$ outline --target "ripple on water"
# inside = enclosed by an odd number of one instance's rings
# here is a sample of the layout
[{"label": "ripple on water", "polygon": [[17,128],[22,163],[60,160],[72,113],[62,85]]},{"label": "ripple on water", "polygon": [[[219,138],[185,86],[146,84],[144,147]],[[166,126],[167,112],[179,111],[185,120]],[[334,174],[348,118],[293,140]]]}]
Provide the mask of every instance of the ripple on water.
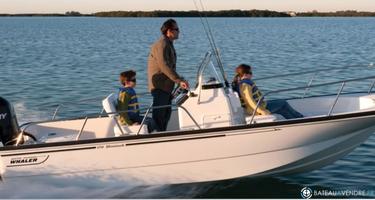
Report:
[{"label": "ripple on water", "polygon": [[[118,91],[118,73],[131,68],[137,71],[138,92],[147,92],[146,75],[147,58],[150,44],[159,37],[159,28],[164,18],[133,19],[127,18],[0,18],[0,81],[0,95],[13,102],[20,121],[24,122],[41,120],[50,118],[57,104],[69,104],[58,117],[69,116],[91,112],[101,112],[100,100],[110,93]],[[374,75],[374,69],[367,66],[375,61],[375,38],[375,24],[371,18],[294,18],[290,19],[238,18],[215,18],[209,20],[223,58],[225,69],[229,77],[234,76],[234,67],[241,63],[252,64],[255,78],[286,73],[358,65],[358,68],[318,73],[314,79],[315,84],[355,77]],[[375,191],[375,160],[374,155],[375,139],[373,135],[369,140],[347,156],[331,165],[309,173],[283,177],[260,179],[240,179],[207,183],[128,188],[119,188],[112,184],[107,185],[118,189],[108,192],[119,198],[252,198],[270,198],[274,197],[289,198],[299,198],[300,189],[305,186],[334,189],[347,188],[367,188]],[[177,68],[180,73],[191,82],[195,81],[196,68],[209,46],[198,18],[178,18],[182,36],[175,44],[178,56]],[[271,81],[267,80],[257,81],[257,85],[264,91],[276,90],[281,88],[307,85],[312,74],[305,74],[297,77],[280,77]],[[75,186],[65,190],[54,188],[57,192],[52,196],[38,195],[35,190],[34,197],[80,197],[95,196],[96,191],[106,191],[92,188],[81,190]],[[309,95],[334,93],[338,91],[339,86],[309,90]],[[366,91],[372,82],[364,84],[347,84],[345,92],[360,88]],[[302,96],[304,91],[279,95],[275,97]],[[147,96],[142,98],[141,102],[147,105],[151,99]],[[78,102],[89,98],[96,99],[92,101]],[[54,190],[46,186],[45,190]],[[69,196],[70,191],[76,194]],[[15,198],[21,196],[5,196]]]}]

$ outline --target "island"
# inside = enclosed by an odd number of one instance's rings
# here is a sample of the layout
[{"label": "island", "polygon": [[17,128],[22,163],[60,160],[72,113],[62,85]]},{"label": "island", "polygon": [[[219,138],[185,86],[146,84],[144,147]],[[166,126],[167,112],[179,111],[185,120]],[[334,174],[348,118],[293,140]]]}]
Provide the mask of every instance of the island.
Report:
[{"label": "island", "polygon": [[13,14],[1,14],[0,12],[0,17],[133,17],[131,18],[138,17],[375,17],[375,12],[361,11],[351,10],[331,12],[320,12],[315,10],[310,12],[303,12],[287,11],[283,12],[267,10],[258,10],[254,9],[252,10],[230,10],[208,11],[198,11],[194,10],[188,11],[168,11],[164,10],[146,11],[116,11],[98,12],[90,14],[83,14],[79,12],[75,11],[69,11],[64,14],[60,13],[35,13]]}]

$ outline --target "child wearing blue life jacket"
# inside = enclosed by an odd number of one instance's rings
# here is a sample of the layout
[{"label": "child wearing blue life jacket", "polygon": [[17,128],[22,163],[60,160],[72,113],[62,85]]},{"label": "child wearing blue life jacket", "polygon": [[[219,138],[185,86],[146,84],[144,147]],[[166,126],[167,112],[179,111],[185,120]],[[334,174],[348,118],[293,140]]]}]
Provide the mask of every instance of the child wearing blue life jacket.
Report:
[{"label": "child wearing blue life jacket", "polygon": [[[122,86],[119,89],[119,95],[117,107],[117,111],[119,112],[119,121],[121,125],[129,125],[127,126],[136,125],[140,125],[144,117],[140,115],[138,99],[137,95],[134,89],[136,85],[136,72],[131,70],[120,73],[120,82]],[[148,131],[150,134],[155,128],[155,124],[152,119],[153,118],[146,117],[144,125],[147,125]],[[120,112],[122,111],[128,111],[126,112]]]}]

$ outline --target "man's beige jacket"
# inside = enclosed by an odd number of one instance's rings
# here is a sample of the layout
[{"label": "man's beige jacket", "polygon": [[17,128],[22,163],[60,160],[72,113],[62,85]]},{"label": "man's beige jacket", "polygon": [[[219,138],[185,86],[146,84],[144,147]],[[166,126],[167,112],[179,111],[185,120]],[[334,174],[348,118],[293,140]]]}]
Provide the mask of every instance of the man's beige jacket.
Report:
[{"label": "man's beige jacket", "polygon": [[148,61],[148,86],[150,91],[155,89],[159,89],[164,91],[170,93],[174,90],[174,84],[181,82],[181,78],[176,72],[176,63],[177,59],[175,49],[172,42],[167,38],[165,36],[161,36],[159,40],[154,43],[151,47],[149,56]]}]

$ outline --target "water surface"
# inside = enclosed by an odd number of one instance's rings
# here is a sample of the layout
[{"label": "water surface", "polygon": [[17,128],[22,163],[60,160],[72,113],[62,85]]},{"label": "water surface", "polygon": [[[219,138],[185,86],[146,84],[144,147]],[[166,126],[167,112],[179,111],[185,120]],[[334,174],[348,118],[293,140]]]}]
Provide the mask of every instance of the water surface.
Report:
[{"label": "water surface", "polygon": [[[101,99],[118,88],[118,73],[131,68],[137,71],[137,92],[147,92],[146,72],[149,47],[160,35],[158,31],[165,18],[83,18],[21,17],[12,18],[2,17],[0,23],[0,95],[10,100],[14,105],[20,122],[24,122],[50,119],[57,104],[65,107],[58,117],[81,115],[101,111]],[[357,66],[338,71],[317,73],[314,83],[320,83],[364,76],[375,75],[375,69],[367,66],[375,61],[375,19],[371,18],[210,18],[209,22],[222,55],[226,71],[229,77],[233,77],[233,68],[242,62],[253,65],[255,78],[292,72],[298,72],[316,69],[329,69],[334,67]],[[308,173],[290,176],[261,179],[240,179],[208,183],[142,187],[125,187],[109,193],[99,193],[86,188],[74,187],[68,196],[61,192],[61,184],[49,189],[49,195],[33,193],[32,197],[85,197],[89,196],[135,198],[196,198],[271,198],[276,197],[299,198],[301,189],[307,185],[313,189],[350,190],[364,190],[375,191],[375,139],[373,135],[368,141],[346,157],[327,167]],[[198,64],[206,51],[210,48],[201,24],[199,18],[177,18],[181,31],[181,37],[175,44],[178,56],[177,71],[193,84]],[[279,77],[278,79],[259,81],[258,86],[265,91],[300,86],[307,84],[311,76],[307,74],[295,77]],[[333,93],[338,91],[339,85],[311,90],[310,94]],[[371,81],[363,83],[351,84],[343,91],[348,92],[359,87],[365,91],[370,85]],[[22,197],[23,193],[13,196],[12,193],[2,191],[0,197]],[[140,101],[146,105],[150,102],[150,96],[144,96]],[[301,95],[303,91],[279,95],[294,96]],[[374,193],[370,193],[364,197],[375,197]],[[24,196],[31,195],[25,191]]]}]

